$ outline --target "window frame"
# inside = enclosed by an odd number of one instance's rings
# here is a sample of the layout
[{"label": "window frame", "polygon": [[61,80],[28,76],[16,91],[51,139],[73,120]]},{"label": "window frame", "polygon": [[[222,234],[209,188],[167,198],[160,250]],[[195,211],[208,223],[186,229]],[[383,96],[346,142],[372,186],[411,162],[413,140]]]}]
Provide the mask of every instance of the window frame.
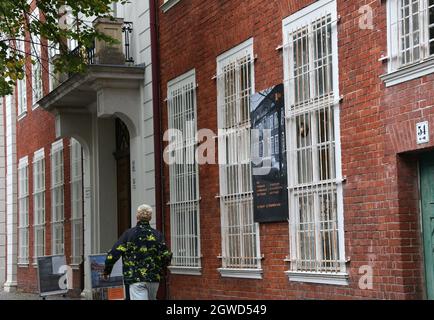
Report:
[{"label": "window frame", "polygon": [[165,13],[172,8],[182,0],[164,0],[163,4],[159,7],[162,9],[163,13]]},{"label": "window frame", "polygon": [[[286,272],[289,281],[342,285],[348,285],[348,275],[346,270],[344,220],[342,163],[340,133],[340,111],[338,43],[338,36],[337,25],[338,21],[336,0],[320,0],[288,17],[282,21],[282,31],[284,42],[283,46],[284,50],[283,56],[285,96],[285,116],[287,136],[286,146],[288,161],[288,187],[295,185],[291,173],[298,169],[291,169],[290,165],[294,163],[291,158],[291,137],[294,137],[289,121],[296,115],[292,115],[290,110],[295,102],[291,98],[296,87],[290,83],[294,73],[294,62],[290,63],[289,57],[293,54],[292,47],[292,37],[291,33],[295,30],[300,30],[306,27],[311,28],[316,22],[330,15],[331,22],[331,68],[333,85],[332,90],[332,100],[328,107],[333,109],[335,148],[334,156],[335,164],[336,212],[338,235],[339,264],[340,268],[339,272],[317,272],[297,270],[293,262],[298,260],[295,223],[290,223],[297,220],[295,210],[290,210],[289,230],[290,248],[288,259],[291,268]],[[316,105],[319,102],[313,102],[310,94],[310,102],[313,114],[323,109]],[[309,77],[309,86],[313,88],[312,79],[310,68]],[[290,205],[291,209],[291,188],[288,188]],[[312,40],[308,38],[308,43],[313,44]],[[317,100],[322,97],[314,94]],[[321,184],[322,181],[320,177],[317,183]],[[315,243],[318,239],[316,234]],[[297,159],[294,164],[298,164]],[[312,167],[312,172],[316,171]]]},{"label": "window frame", "polygon": [[[36,60],[35,64],[33,64],[31,69],[32,79],[32,111],[40,106],[36,103],[41,99],[42,99],[44,94],[43,85],[43,73],[42,50],[42,46],[41,39],[34,35],[31,35],[31,40],[30,44],[31,46],[30,51],[32,55],[31,58]],[[40,19],[40,15],[39,8],[36,8],[33,12],[32,20],[37,18]]]},{"label": "window frame", "polygon": [[[261,262],[262,258],[260,244],[260,232],[259,223],[254,222],[253,209],[253,186],[250,174],[250,190],[243,192],[238,188],[240,192],[231,195],[226,177],[228,172],[225,168],[227,156],[231,157],[231,152],[227,153],[226,149],[229,144],[228,139],[234,142],[244,139],[250,140],[250,109],[245,115],[241,115],[238,104],[242,103],[243,93],[238,84],[244,80],[236,70],[237,66],[243,69],[245,65],[249,64],[250,79],[246,78],[250,85],[250,95],[255,92],[254,39],[251,38],[218,56],[216,60],[217,68],[217,100],[219,167],[220,204],[222,253],[220,257],[222,266],[218,270],[222,277],[254,279],[261,280],[263,272]],[[229,228],[228,218],[226,213],[229,207],[237,205],[239,216],[242,204],[244,210],[247,210],[250,217],[246,217],[253,223],[254,242],[255,246],[251,251],[255,256],[246,259],[253,259],[255,263],[242,263],[237,267],[229,259],[238,259],[245,260],[245,257],[230,257],[228,252],[230,245],[229,234],[224,230]],[[236,96],[235,100],[227,103],[236,105],[236,111],[232,112],[230,123],[226,124],[225,117],[229,118],[227,109],[221,110],[225,104],[227,85],[224,78],[230,76],[227,69],[234,63],[235,77],[229,89]],[[250,166],[248,171],[251,172],[251,161],[250,146],[246,146],[246,156],[237,157],[237,162],[233,163],[237,168],[239,175],[243,165]],[[246,252],[241,239],[245,237],[245,233],[239,233],[239,251],[241,255]],[[235,179],[237,183],[244,180],[239,177]],[[245,59],[245,63],[238,63]],[[252,267],[245,267],[250,264]]]},{"label": "window frame", "polygon": [[385,82],[386,87],[390,87],[404,82],[416,79],[434,72],[434,54],[429,54],[429,21],[428,8],[429,0],[419,0],[419,3],[422,4],[422,10],[423,14],[419,16],[420,38],[420,48],[425,47],[425,49],[421,49],[418,60],[403,66],[399,66],[399,61],[400,57],[399,52],[399,30],[399,5],[401,0],[387,0],[387,57],[379,59],[387,61],[387,72],[379,77]]},{"label": "window frame", "polygon": [[29,172],[28,155],[19,160],[18,169],[18,208],[19,212],[18,217],[19,217],[18,226],[19,237],[18,254],[18,266],[28,266],[29,262],[30,249],[29,228],[30,230],[29,213]]},{"label": "window frame", "polygon": [[[33,264],[36,268],[37,258],[45,255],[46,249],[45,238],[46,240],[46,232],[45,228],[46,222],[46,213],[45,192],[46,188],[45,183],[45,154],[44,147],[34,153],[33,162],[33,212],[34,246]],[[42,255],[38,255],[38,249],[42,248]],[[41,234],[41,238],[37,237],[40,232]]]},{"label": "window frame", "polygon": [[[51,164],[51,232],[52,230],[51,238],[52,240],[51,251],[53,255],[63,255],[65,252],[65,228],[64,223],[65,219],[64,212],[65,201],[64,194],[64,155],[63,140],[59,140],[52,144],[50,156]],[[60,238],[58,238],[58,232],[60,232]],[[61,249],[57,248],[60,243]]]},{"label": "window frame", "polygon": [[[72,265],[77,266],[83,261],[83,239],[84,241],[83,232],[83,158],[82,147],[80,143],[72,137],[70,143],[70,165],[71,179],[70,183],[71,197],[71,256]],[[75,192],[79,190],[77,195]]]},{"label": "window frame", "polygon": [[[25,67],[24,74],[24,78],[20,80],[17,80],[17,106],[18,104],[17,113],[17,117],[18,121],[25,117],[27,114],[27,74],[26,69]],[[16,40],[16,46],[18,51],[24,54],[25,54],[25,43],[24,39],[20,38]]]},{"label": "window frame", "polygon": [[[195,69],[194,69],[168,82],[167,88],[168,100],[167,106],[168,114],[168,125],[169,129],[181,129],[176,125],[176,120],[180,121],[185,125],[185,119],[178,119],[190,113],[194,118],[192,137],[186,137],[186,132],[182,132],[182,145],[181,147],[183,154],[189,153],[193,153],[194,164],[188,163],[184,165],[194,165],[194,172],[188,173],[189,168],[184,166],[179,168],[180,164],[169,164],[169,171],[170,199],[169,205],[170,207],[171,231],[171,248],[174,255],[169,270],[174,274],[202,275],[201,250],[200,213],[199,166],[195,158],[196,149],[198,144],[197,137],[197,97],[196,90],[197,86]],[[182,231],[187,232],[187,228],[183,228],[175,223],[180,217],[175,216],[175,212],[180,209],[185,211],[189,208],[195,216],[190,219],[189,228],[195,222],[196,240],[186,241],[181,241],[181,248],[179,243],[175,241],[175,234]],[[188,174],[194,175],[195,183],[194,187],[188,180]],[[181,255],[177,256],[177,250],[186,250],[187,259]],[[180,182],[176,179],[181,174],[183,177],[182,187],[178,187]],[[192,101],[192,106],[187,103],[187,95],[191,95]],[[185,195],[185,190],[189,190],[189,194]],[[188,141],[189,138],[194,141]],[[181,173],[176,169],[180,169]],[[192,254],[196,251],[196,255]]]}]

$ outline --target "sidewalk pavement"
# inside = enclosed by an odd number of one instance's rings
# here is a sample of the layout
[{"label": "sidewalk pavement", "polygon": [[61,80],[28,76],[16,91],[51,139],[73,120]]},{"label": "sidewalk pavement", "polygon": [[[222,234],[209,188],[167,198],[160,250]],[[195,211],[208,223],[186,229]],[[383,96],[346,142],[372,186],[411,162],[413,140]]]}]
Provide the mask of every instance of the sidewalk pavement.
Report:
[{"label": "sidewalk pavement", "polygon": [[[17,292],[11,293],[5,292],[0,289],[0,300],[43,300],[38,294],[26,293]],[[76,298],[64,297],[62,295],[58,295],[56,296],[52,296],[46,297],[46,300],[80,300],[80,298]]]}]

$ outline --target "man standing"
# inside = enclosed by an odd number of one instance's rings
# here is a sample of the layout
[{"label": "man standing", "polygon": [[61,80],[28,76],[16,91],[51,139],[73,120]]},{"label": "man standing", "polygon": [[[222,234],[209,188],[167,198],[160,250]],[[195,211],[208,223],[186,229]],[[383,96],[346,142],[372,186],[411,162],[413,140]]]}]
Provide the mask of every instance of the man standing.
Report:
[{"label": "man standing", "polygon": [[108,278],[117,260],[122,256],[124,282],[128,286],[131,300],[156,300],[159,284],[164,268],[170,264],[172,254],[168,249],[160,232],[152,228],[149,223],[152,217],[152,208],[147,205],[140,205],[137,210],[137,226],[126,231],[115,244],[108,254],[105,263],[104,278]]}]

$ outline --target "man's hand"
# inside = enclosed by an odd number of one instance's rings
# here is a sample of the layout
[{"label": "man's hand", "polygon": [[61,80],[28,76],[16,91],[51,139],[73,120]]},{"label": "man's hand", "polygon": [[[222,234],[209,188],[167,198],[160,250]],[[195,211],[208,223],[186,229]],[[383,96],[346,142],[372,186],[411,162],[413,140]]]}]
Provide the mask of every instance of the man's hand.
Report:
[{"label": "man's hand", "polygon": [[104,272],[101,276],[102,279],[107,281],[107,279],[108,281],[110,277],[111,276],[105,273]]}]

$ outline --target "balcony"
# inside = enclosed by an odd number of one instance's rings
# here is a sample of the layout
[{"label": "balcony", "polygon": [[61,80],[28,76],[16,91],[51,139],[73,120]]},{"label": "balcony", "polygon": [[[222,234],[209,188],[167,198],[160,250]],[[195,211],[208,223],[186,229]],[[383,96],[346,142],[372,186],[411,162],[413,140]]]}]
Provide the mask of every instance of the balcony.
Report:
[{"label": "balcony", "polygon": [[91,47],[79,46],[69,53],[83,59],[88,66],[86,71],[82,73],[56,74],[53,80],[53,90],[37,102],[42,108],[57,115],[59,119],[67,119],[66,115],[71,113],[92,114],[99,118],[111,117],[115,115],[129,119],[124,121],[129,123],[132,131],[139,127],[138,119],[140,119],[140,100],[146,68],[142,65],[135,65],[131,49],[133,24],[122,19],[98,18],[94,23],[95,29],[115,39],[116,43],[109,43],[97,39]]},{"label": "balcony", "polygon": [[[134,60],[131,49],[133,26],[133,22],[126,22],[120,19],[99,18],[95,20],[94,25],[95,29],[111,37],[116,40],[116,44],[110,44],[100,40],[96,40],[91,47],[86,47],[79,45],[75,49],[71,50],[69,54],[84,60],[85,63],[90,66],[95,65],[118,66],[134,66]],[[62,74],[64,73],[57,73],[53,78],[53,88],[57,87],[74,75],[74,73]]]}]

